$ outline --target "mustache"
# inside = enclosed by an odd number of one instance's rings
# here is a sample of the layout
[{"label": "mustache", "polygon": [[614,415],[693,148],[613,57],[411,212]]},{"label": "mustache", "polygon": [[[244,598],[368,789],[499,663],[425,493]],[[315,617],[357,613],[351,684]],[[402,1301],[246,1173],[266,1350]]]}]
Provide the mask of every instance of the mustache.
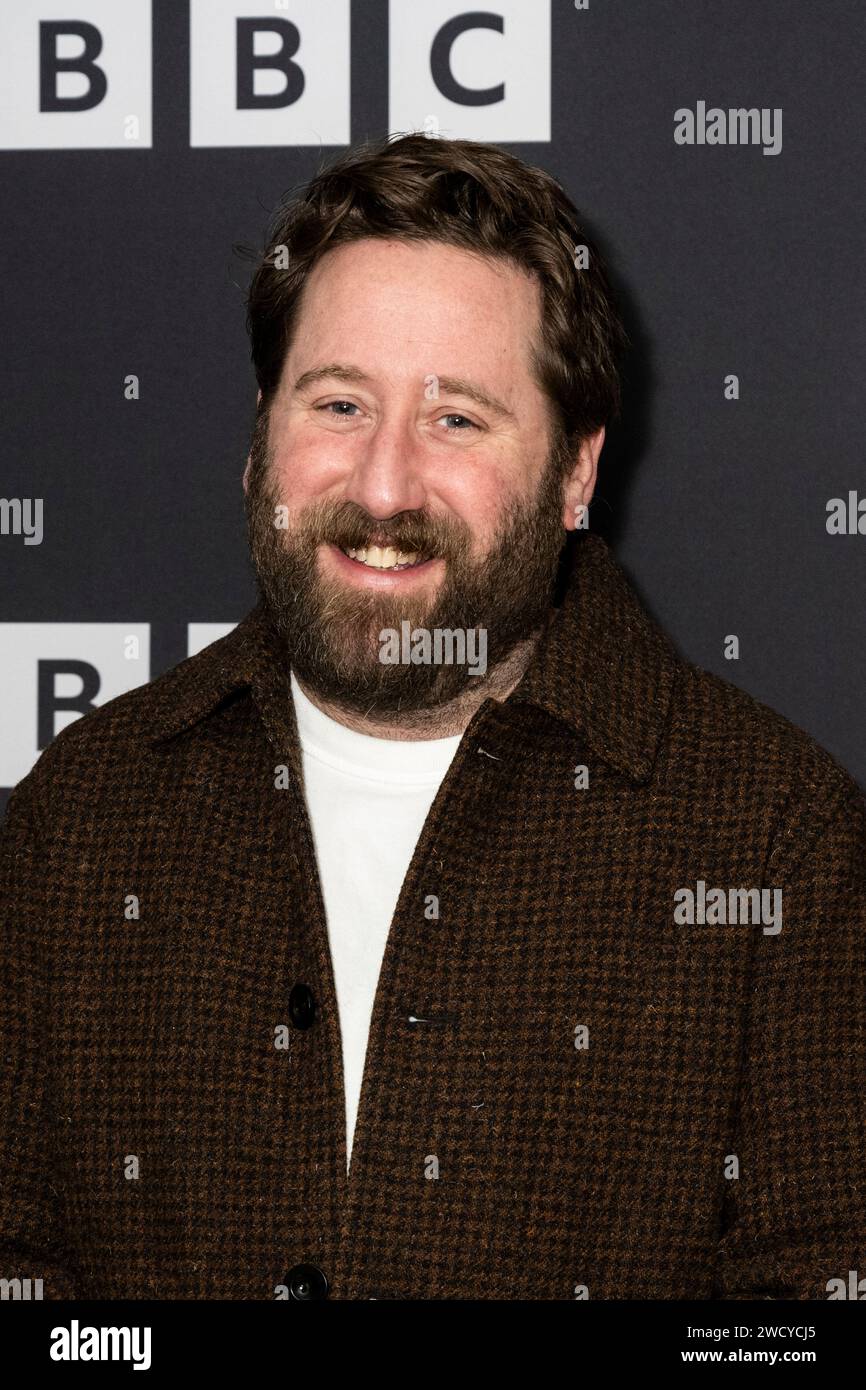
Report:
[{"label": "mustache", "polygon": [[304,523],[304,530],[312,543],[329,542],[342,549],[368,549],[373,546],[390,547],[405,553],[416,553],[426,559],[446,558],[464,549],[467,543],[468,529],[421,511],[403,511],[385,520],[373,518],[355,503],[345,501],[338,504],[310,508]]}]

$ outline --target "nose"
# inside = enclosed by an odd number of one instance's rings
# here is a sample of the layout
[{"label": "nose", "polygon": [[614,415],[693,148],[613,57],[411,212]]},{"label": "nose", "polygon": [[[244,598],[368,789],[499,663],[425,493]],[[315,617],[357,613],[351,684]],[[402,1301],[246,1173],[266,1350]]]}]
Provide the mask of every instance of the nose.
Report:
[{"label": "nose", "polygon": [[419,444],[412,436],[408,423],[394,421],[389,423],[381,422],[360,448],[346,486],[345,497],[365,509],[370,516],[382,521],[403,511],[419,510],[425,505],[426,495]]}]

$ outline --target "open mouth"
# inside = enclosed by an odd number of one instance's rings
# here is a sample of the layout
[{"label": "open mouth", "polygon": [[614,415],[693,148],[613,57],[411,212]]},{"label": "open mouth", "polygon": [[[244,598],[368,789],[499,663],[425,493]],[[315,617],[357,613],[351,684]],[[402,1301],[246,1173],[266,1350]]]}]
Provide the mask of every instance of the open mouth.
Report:
[{"label": "open mouth", "polygon": [[404,552],[391,547],[372,546],[358,549],[339,547],[344,555],[372,569],[383,571],[399,571],[419,566],[427,562],[430,557],[414,552]]}]

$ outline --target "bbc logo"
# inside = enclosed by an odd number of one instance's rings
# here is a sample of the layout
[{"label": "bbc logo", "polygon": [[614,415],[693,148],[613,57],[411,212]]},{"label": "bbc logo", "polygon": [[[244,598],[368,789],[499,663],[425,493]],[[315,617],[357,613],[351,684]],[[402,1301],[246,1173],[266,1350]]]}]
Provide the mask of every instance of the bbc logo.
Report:
[{"label": "bbc logo", "polygon": [[[350,0],[190,0],[190,146],[338,146],[350,144],[351,54]],[[0,149],[148,149],[152,147],[152,0],[8,0],[0,12]],[[389,130],[426,130],[432,134],[500,143],[550,141],[550,0],[498,0],[482,9],[452,0],[391,0],[388,16]]]}]

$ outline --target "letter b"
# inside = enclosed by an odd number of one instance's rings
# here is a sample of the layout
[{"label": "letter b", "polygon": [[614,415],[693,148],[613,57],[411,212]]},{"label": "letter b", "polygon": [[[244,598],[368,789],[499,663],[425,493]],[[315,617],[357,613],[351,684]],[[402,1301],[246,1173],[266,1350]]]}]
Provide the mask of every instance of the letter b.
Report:
[{"label": "letter b", "polygon": [[[64,112],[89,110],[99,105],[106,96],[108,84],[105,71],[94,62],[102,51],[103,43],[101,32],[92,24],[74,20],[46,20],[39,23],[39,37],[40,112]],[[57,75],[63,72],[74,72],[85,76],[87,88],[82,95],[61,97],[57,90]],[[60,35],[74,35],[82,40],[84,47],[80,56],[59,58],[57,40]]]},{"label": "letter b", "polygon": [[[236,78],[236,104],[238,110],[284,107],[295,103],[303,93],[305,82],[303,71],[292,59],[300,47],[300,35],[296,26],[288,20],[270,19],[238,18],[236,22],[237,41]],[[275,93],[256,95],[254,91],[254,74],[257,69],[276,70],[286,78],[284,89]],[[282,38],[282,46],[276,54],[263,55],[254,53],[256,33],[276,33]]]}]

